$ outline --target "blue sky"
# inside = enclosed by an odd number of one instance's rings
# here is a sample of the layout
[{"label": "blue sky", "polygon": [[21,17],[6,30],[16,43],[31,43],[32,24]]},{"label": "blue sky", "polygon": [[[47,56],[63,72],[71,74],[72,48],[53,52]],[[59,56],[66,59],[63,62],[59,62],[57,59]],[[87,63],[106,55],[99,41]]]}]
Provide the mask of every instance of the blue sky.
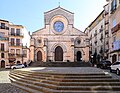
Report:
[{"label": "blue sky", "polygon": [[15,24],[26,26],[27,30],[32,32],[44,27],[44,12],[46,12],[59,6],[59,1],[61,7],[74,13],[74,26],[79,29],[83,31],[98,15],[103,9],[103,7],[106,3],[106,0],[0,0],[0,19],[8,20],[9,21],[14,23]]}]

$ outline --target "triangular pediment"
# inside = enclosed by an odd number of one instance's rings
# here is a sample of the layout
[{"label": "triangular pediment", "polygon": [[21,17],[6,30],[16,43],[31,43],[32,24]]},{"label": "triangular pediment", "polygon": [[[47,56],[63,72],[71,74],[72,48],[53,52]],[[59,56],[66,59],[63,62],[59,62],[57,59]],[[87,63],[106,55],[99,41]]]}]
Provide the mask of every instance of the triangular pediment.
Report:
[{"label": "triangular pediment", "polygon": [[50,13],[57,12],[58,10],[58,12],[62,11],[70,14],[75,14],[71,12],[59,6],[60,7],[58,7],[46,12],[43,13],[45,14],[49,14]]}]

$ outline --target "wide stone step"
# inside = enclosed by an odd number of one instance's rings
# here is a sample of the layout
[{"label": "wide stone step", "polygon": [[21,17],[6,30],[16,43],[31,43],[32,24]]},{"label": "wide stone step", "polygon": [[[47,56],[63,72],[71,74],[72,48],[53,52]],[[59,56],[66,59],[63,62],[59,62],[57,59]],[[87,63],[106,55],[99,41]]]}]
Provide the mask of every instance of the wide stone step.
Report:
[{"label": "wide stone step", "polygon": [[54,82],[56,81],[45,80],[45,81],[42,82],[44,83],[51,84],[63,86],[90,86],[103,85],[117,86],[120,86],[120,82],[113,82],[115,81],[111,82],[56,82],[58,81]]},{"label": "wide stone step", "polygon": [[55,81],[59,82],[57,81],[62,82],[110,82],[115,81],[113,82],[117,81],[116,82],[120,80],[109,78],[99,78],[95,79],[91,78],[87,78],[75,79],[68,79],[62,78],[62,79],[50,77],[46,77],[42,78],[43,77],[36,78],[30,77],[26,77],[19,75],[15,74],[11,74],[9,75],[13,75],[20,78],[24,79],[35,80],[39,82],[40,81],[47,80],[51,81],[49,80],[54,81]]},{"label": "wide stone step", "polygon": [[41,82],[47,84],[57,85],[64,86],[87,86],[91,85],[89,86],[102,85],[107,85],[116,86],[120,86],[120,82],[58,82],[60,83],[48,80],[37,80],[33,78],[29,79],[31,78],[24,78],[21,76],[22,77],[18,77],[10,75],[10,77],[15,79],[18,78],[17,80],[25,82],[29,82],[39,84],[39,82]]},{"label": "wide stone step", "polygon": [[61,84],[63,83],[58,83],[57,86],[46,82],[45,81],[41,82],[34,81],[22,79],[14,76],[9,76],[12,78],[17,81],[23,82],[26,83],[35,85],[45,87],[47,88],[58,89],[58,90],[63,88],[68,89],[68,88],[73,89],[73,87],[76,91],[78,88],[78,86],[83,89],[83,87],[87,87],[92,86],[92,87],[101,86],[102,87],[103,86],[107,87],[105,86],[112,87],[116,87],[116,86],[120,87],[120,82],[118,86],[118,83],[116,82],[109,83],[105,82],[93,82],[95,83],[91,82],[87,83],[84,82],[80,83],[82,82],[77,83],[79,82],[74,83],[76,82],[68,83],[66,84],[70,84],[66,86],[63,86],[67,83]]},{"label": "wide stone step", "polygon": [[100,72],[102,73],[84,73],[86,74],[82,73],[78,74],[79,73],[75,74],[71,73],[73,74],[67,73],[62,74],[64,73],[54,73],[42,72],[44,73],[40,72],[35,72],[23,71],[19,70],[15,70],[10,72],[11,73],[17,73],[18,75],[18,73],[31,75],[42,76],[51,76],[49,75],[58,76],[69,76],[67,77],[72,76],[77,76],[75,77],[80,76],[103,76],[107,74]]},{"label": "wide stone step", "polygon": [[109,75],[91,75],[87,76],[85,75],[81,76],[83,75],[79,76],[70,76],[62,75],[64,76],[60,75],[33,75],[27,74],[19,73],[15,72],[17,73],[10,73],[13,74],[21,75],[27,77],[40,78],[41,77],[42,78],[46,77],[44,78],[48,77],[55,78],[61,78],[70,79],[74,79],[77,78],[75,79],[84,78],[113,78]]},{"label": "wide stone step", "polygon": [[[91,86],[93,87],[89,86],[84,86],[86,87],[82,86],[76,86],[78,87],[74,86],[55,86],[57,87],[52,89],[39,86],[34,85],[29,83],[22,82],[14,80],[13,81],[13,82],[20,85],[21,86],[32,88],[32,89],[46,93],[68,93],[69,89],[71,92],[69,93],[75,93],[73,92],[77,93],[78,92],[74,92],[76,91],[80,90],[79,91],[78,93],[83,93],[81,92],[86,93],[87,92],[88,93],[89,90],[89,93],[90,93],[90,91],[94,92],[92,91],[99,91],[96,93],[100,93],[101,91],[104,93],[108,92],[107,91],[111,92],[109,91],[120,91],[120,87],[116,86],[111,86],[113,87],[109,86]],[[105,92],[103,92],[104,90]]]}]

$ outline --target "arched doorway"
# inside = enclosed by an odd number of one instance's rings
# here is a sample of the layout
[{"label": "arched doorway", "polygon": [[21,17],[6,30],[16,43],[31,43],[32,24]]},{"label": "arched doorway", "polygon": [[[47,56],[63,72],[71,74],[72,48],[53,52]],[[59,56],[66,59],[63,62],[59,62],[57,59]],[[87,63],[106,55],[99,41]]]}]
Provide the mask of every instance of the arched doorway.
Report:
[{"label": "arched doorway", "polygon": [[37,53],[37,61],[42,61],[42,53],[43,52],[39,51]]},{"label": "arched doorway", "polygon": [[77,61],[81,61],[82,55],[80,51],[78,51],[77,54]]},{"label": "arched doorway", "polygon": [[5,68],[5,61],[3,59],[1,62],[1,68]]},{"label": "arched doorway", "polygon": [[117,60],[117,55],[115,53],[112,57],[112,63],[116,62]]},{"label": "arched doorway", "polygon": [[56,46],[55,53],[55,61],[63,61],[63,50],[59,45],[57,48]]}]

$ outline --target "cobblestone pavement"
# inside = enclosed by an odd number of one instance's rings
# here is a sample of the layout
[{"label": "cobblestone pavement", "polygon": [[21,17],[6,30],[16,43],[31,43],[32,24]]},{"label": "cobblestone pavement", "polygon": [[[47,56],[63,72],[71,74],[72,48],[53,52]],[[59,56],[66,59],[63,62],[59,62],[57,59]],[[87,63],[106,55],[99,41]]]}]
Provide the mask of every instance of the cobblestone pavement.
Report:
[{"label": "cobblestone pavement", "polygon": [[10,80],[9,79],[9,75],[8,77],[9,73],[9,70],[4,69],[0,69],[0,93],[29,93],[19,88],[12,85]]}]

